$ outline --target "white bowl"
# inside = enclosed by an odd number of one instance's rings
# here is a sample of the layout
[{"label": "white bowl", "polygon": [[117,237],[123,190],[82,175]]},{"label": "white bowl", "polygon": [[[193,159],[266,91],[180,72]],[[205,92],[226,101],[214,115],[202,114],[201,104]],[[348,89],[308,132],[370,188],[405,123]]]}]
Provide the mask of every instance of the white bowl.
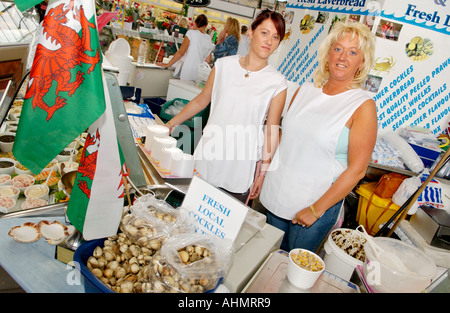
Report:
[{"label": "white bowl", "polygon": [[[13,132],[5,132],[0,134],[0,148],[2,152],[11,152],[13,147],[15,137],[15,133]],[[7,136],[10,140],[12,138],[12,142],[11,140],[6,141],[2,141],[4,137],[6,138]]]},{"label": "white bowl", "polygon": [[23,165],[22,165],[17,161],[15,164],[14,168],[14,172],[19,175],[22,174],[27,174],[32,175],[33,173],[28,169],[24,169],[20,168],[21,166],[25,168]]},{"label": "white bowl", "polygon": [[13,121],[18,121],[20,118],[21,112],[18,112],[14,113],[10,113],[9,115],[9,119]]},{"label": "white bowl", "polygon": [[81,145],[80,140],[75,140],[71,142],[66,148],[71,149],[78,149]]},{"label": "white bowl", "polygon": [[[325,264],[323,260],[319,256],[312,252],[304,249],[297,249],[290,250],[289,257],[289,261],[288,266],[287,277],[290,283],[296,287],[302,289],[310,289],[316,282],[324,270],[325,268]],[[316,270],[309,270],[299,266],[294,261],[292,257],[299,254],[299,252],[307,255],[319,265],[320,269]]]},{"label": "white bowl", "polygon": [[[0,174],[10,174],[10,175],[14,173],[15,163],[17,162],[13,159],[9,158],[0,158],[0,165],[1,163],[0,170]],[[2,162],[8,162],[12,164],[7,166],[8,167],[4,167],[2,166],[7,164]]]},{"label": "white bowl", "polygon": [[11,175],[9,174],[0,174],[0,186],[4,186],[12,184],[11,183]]},{"label": "white bowl", "polygon": [[8,212],[9,209],[13,208],[16,204],[16,200],[12,198],[8,197],[0,196],[0,212],[4,212],[4,213]]},{"label": "white bowl", "polygon": [[5,132],[9,132],[14,131],[14,133],[17,129],[18,123],[17,121],[7,121],[6,120],[5,125],[6,123]]},{"label": "white bowl", "polygon": [[11,181],[11,185],[15,186],[20,189],[21,192],[23,193],[27,187],[34,184],[35,180],[34,176],[27,174],[22,174],[15,176]]},{"label": "white bowl", "polygon": [[24,194],[27,199],[30,198],[36,198],[43,199],[47,201],[48,201],[49,197],[49,188],[47,185],[43,184],[38,184],[40,185],[32,185],[26,188],[24,192]]},{"label": "white bowl", "polygon": [[[56,160],[59,162],[65,162],[70,161],[70,154],[65,155],[59,154],[56,156]],[[60,153],[65,153],[70,152],[68,153],[72,152],[72,160],[75,161],[77,155],[77,151],[74,149],[70,148],[66,148]]]},{"label": "white bowl", "polygon": [[11,185],[7,185],[3,186],[0,186],[0,196],[8,197],[12,198],[17,201],[20,193],[20,189],[18,187]]},{"label": "white bowl", "polygon": [[68,162],[64,162],[58,163],[58,171],[61,177],[66,173],[73,171],[77,171],[80,163],[67,161]]},{"label": "white bowl", "polygon": [[34,208],[48,205],[48,201],[38,198],[28,198],[22,203],[21,208],[24,210],[30,209]]}]

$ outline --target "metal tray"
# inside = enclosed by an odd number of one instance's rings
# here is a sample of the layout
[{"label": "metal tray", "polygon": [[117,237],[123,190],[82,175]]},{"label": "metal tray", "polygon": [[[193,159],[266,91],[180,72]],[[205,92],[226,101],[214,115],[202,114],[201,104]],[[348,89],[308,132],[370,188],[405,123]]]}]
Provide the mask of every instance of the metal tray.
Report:
[{"label": "metal tray", "polygon": [[244,293],[359,293],[360,291],[358,286],[341,278],[336,276],[329,272],[325,271],[323,273],[312,288],[305,290],[297,288],[290,283],[287,278],[287,270],[289,259],[288,251],[280,250],[276,250],[270,254],[262,265],[247,285],[243,290]]}]

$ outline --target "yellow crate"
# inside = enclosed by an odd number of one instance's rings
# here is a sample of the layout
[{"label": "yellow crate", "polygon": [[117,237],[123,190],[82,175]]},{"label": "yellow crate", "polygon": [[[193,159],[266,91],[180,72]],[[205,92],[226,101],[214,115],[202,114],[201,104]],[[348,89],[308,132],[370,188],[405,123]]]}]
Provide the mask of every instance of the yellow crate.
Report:
[{"label": "yellow crate", "polygon": [[[373,196],[370,206],[367,208],[370,198],[374,190],[377,183],[373,182],[360,185],[357,187],[356,191],[360,196],[358,205],[357,220],[359,224],[364,226],[369,234],[373,236],[377,233],[380,228],[380,224],[387,222],[395,213],[400,207],[394,203],[391,203],[391,199],[380,198],[376,195]],[[386,207],[390,204],[389,208],[386,211]]]}]

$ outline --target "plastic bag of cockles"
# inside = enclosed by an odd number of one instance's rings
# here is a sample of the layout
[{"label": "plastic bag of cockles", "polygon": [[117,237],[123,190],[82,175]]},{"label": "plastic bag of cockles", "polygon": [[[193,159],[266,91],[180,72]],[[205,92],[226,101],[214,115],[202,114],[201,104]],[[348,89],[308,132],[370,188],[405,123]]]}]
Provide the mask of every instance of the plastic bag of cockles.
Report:
[{"label": "plastic bag of cockles", "polygon": [[131,213],[146,220],[152,221],[152,223],[160,224],[160,228],[165,228],[165,231],[170,235],[188,232],[195,232],[194,224],[194,220],[188,213],[187,209],[180,207],[176,209],[163,200],[158,199],[151,194],[147,194],[138,198],[130,209]]},{"label": "plastic bag of cockles", "polygon": [[230,265],[234,251],[233,242],[229,239],[225,239],[206,234],[188,233],[172,236],[166,240],[160,251],[163,260],[180,275],[186,280],[191,281],[196,281],[207,290],[214,288],[222,277],[226,274]]},{"label": "plastic bag of cockles", "polygon": [[152,253],[153,253],[159,250],[164,242],[170,235],[167,228],[163,224],[159,222],[155,219],[144,218],[133,213],[129,213],[123,217],[119,228],[133,244],[153,250]]},{"label": "plastic bag of cockles", "polygon": [[213,281],[196,279],[189,279],[183,276],[174,268],[165,261],[161,256],[160,250],[150,259],[149,264],[145,266],[141,278],[141,289],[143,293],[202,293],[211,291],[216,286],[211,282]]}]

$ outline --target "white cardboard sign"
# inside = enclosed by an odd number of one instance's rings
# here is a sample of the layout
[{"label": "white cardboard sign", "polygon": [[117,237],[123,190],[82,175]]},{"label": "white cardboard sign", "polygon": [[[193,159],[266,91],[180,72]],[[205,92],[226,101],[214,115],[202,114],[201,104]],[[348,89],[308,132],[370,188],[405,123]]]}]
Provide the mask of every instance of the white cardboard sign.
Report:
[{"label": "white cardboard sign", "polygon": [[201,234],[205,233],[214,235],[220,238],[226,238],[234,241],[237,236],[248,211],[247,206],[231,196],[211,185],[197,176],[194,176],[184,199],[182,206],[188,210],[190,215],[197,221],[196,232]]}]

